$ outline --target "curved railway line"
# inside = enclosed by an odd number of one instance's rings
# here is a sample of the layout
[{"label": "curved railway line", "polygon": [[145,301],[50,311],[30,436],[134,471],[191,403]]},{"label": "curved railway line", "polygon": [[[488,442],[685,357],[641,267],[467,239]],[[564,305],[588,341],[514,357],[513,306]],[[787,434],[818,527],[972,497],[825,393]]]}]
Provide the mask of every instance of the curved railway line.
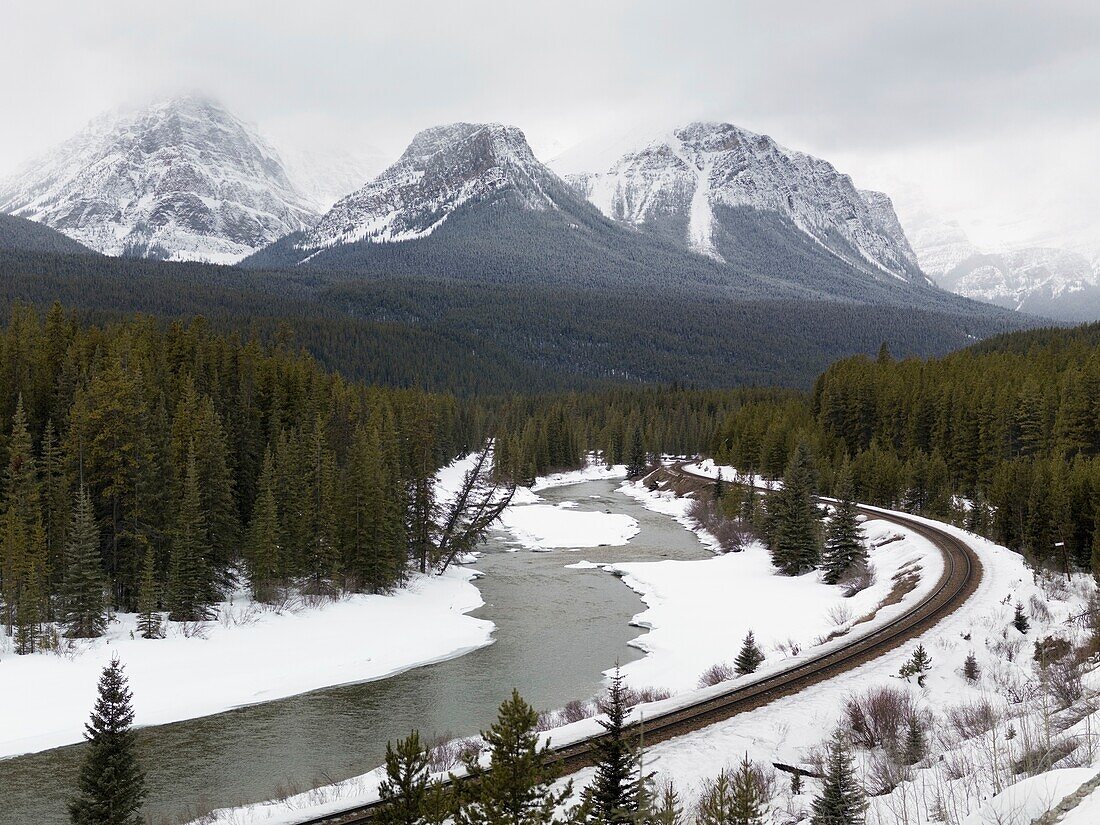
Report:
[{"label": "curved railway line", "polygon": [[[949,532],[900,514],[887,513],[861,506],[859,512],[869,517],[897,524],[925,538],[940,550],[944,559],[944,570],[933,589],[905,614],[855,639],[848,645],[801,660],[781,672],[772,674],[749,684],[737,684],[728,691],[681,708],[650,717],[645,720],[645,735],[647,744],[668,740],[755,709],[866,664],[925,632],[964,603],[976,591],[982,575],[982,565],[973,550],[964,542]],[[597,735],[580,741],[554,748],[551,758],[564,776],[590,765],[594,743],[601,737]],[[340,812],[300,821],[300,825],[351,825],[368,822],[379,806],[376,801]],[[674,466],[668,472],[697,483],[713,484],[714,479],[687,471],[681,466]]]}]

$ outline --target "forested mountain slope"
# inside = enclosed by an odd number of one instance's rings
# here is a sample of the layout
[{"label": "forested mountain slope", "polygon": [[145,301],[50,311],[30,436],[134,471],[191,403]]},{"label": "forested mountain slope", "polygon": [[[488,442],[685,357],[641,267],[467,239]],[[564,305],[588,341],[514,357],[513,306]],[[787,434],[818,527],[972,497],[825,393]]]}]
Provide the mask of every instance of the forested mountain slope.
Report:
[{"label": "forested mountain slope", "polygon": [[732,300],[696,294],[665,295],[648,290],[599,290],[547,285],[491,285],[409,277],[360,279],[309,269],[254,271],[208,265],[0,252],[0,301],[17,299],[44,307],[56,299],[76,308],[100,313],[143,312],[171,318],[202,314],[220,329],[254,330],[268,341],[280,336],[305,348],[322,363],[351,377],[393,384],[472,392],[585,388],[596,382],[682,382],[704,387],[740,384],[806,386],[833,360],[858,352],[873,353],[884,340],[897,354],[939,355],[991,334],[1027,325],[1031,319],[1010,313],[990,314],[977,304],[973,316],[941,311],[790,300]]},{"label": "forested mountain slope", "polygon": [[0,256],[4,251],[19,252],[40,252],[64,254],[94,254],[90,249],[61,233],[46,226],[27,219],[0,213]]}]

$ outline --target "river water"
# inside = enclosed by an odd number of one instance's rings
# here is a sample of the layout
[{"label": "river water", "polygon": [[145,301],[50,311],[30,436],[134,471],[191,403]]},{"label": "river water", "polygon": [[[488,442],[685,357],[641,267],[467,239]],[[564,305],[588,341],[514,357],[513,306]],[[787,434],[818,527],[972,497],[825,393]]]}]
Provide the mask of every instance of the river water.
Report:
[{"label": "river water", "polygon": [[[575,561],[613,562],[703,558],[709,555],[694,535],[666,516],[653,513],[615,489],[620,482],[601,480],[541,491],[547,503],[576,502],[577,509],[628,514],[639,521],[641,530],[626,546],[543,553],[515,549],[507,534],[493,536],[475,567],[486,575],[477,582],[486,604],[472,614],[495,622],[494,644],[466,655],[380,680],[324,690],[179,723],[141,729],[137,737],[150,789],[145,811],[154,823],[176,823],[213,808],[267,799],[281,791],[306,788],[364,773],[381,763],[387,741],[403,737],[414,727],[427,737],[445,733],[473,736],[493,722],[498,707],[515,686],[535,708],[558,708],[575,698],[589,698],[600,690],[603,670],[641,655],[626,643],[643,632],[628,623],[642,608],[640,600],[616,578],[600,570],[564,568]],[[0,825],[65,825],[65,797],[74,790],[82,746],[70,746],[0,762]],[[400,626],[379,631],[400,634]],[[287,667],[302,666],[289,657]]]}]

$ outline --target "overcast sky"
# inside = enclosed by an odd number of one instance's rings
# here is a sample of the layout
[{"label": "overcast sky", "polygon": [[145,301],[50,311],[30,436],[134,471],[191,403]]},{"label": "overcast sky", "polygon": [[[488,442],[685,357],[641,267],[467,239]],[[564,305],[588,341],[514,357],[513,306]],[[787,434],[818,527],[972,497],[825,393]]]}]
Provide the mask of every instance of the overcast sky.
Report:
[{"label": "overcast sky", "polygon": [[1096,0],[858,0],[665,0],[661,2],[470,2],[235,2],[1,1],[0,96],[6,129],[0,129],[0,174],[6,174],[47,146],[62,140],[102,110],[180,90],[204,90],[257,126],[275,142],[350,149],[375,147],[396,157],[415,130],[441,122],[497,120],[519,125],[544,159],[569,145],[639,123],[720,119],[772,135],[782,144],[824,156],[863,185],[889,189],[900,202],[919,192],[935,209],[959,220],[976,241],[988,247],[1041,242],[1100,245],[1100,6]]}]

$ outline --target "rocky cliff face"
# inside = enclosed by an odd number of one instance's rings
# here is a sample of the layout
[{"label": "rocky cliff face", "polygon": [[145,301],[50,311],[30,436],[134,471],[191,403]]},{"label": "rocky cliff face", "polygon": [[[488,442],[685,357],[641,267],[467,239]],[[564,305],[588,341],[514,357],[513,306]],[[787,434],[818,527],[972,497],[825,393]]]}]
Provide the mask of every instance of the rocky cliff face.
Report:
[{"label": "rocky cliff face", "polygon": [[692,123],[659,137],[640,150],[627,153],[606,170],[596,170],[571,176],[571,183],[607,216],[622,222],[677,237],[695,251],[721,261],[736,256],[738,251],[723,242],[722,237],[736,235],[734,223],[744,218],[745,210],[773,215],[838,258],[874,278],[893,277],[910,283],[926,281],[887,198],[877,192],[865,197],[849,179],[824,160],[780,147],[773,139],[724,123]]}]

